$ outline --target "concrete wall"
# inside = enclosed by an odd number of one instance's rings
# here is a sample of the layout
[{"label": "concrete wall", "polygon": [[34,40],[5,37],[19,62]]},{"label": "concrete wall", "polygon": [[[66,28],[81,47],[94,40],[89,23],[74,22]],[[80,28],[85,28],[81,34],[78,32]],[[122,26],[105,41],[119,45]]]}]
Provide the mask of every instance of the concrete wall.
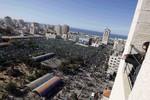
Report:
[{"label": "concrete wall", "polygon": [[[127,79],[127,75],[124,74],[125,63],[124,60],[121,60],[116,78],[114,84],[109,100],[150,100],[150,72],[150,66],[147,65],[150,65],[150,47],[149,49],[144,62],[138,76],[134,86],[132,90],[131,90]],[[135,46],[139,49],[141,49],[141,45],[146,41],[150,41],[150,0],[139,0],[137,6],[132,23],[129,34],[128,33],[128,38],[126,43],[125,48],[123,55],[126,54],[128,54],[130,50],[130,44],[136,45]]]},{"label": "concrete wall", "polygon": [[103,96],[101,100],[109,100],[109,98],[104,96]]},{"label": "concrete wall", "polygon": [[[147,54],[143,63],[140,71],[135,82],[135,84],[129,96],[129,99],[127,100],[150,100],[150,47],[147,52]],[[141,6],[142,7],[138,7],[137,12],[138,13],[140,13],[138,18],[138,22],[134,33],[134,37],[132,43],[136,45],[140,48],[141,48],[141,45],[146,41],[150,41],[150,0],[139,0],[139,2]]]},{"label": "concrete wall", "polygon": [[141,45],[146,41],[150,41],[150,0],[139,0],[139,5],[137,7],[136,13],[135,13],[137,16],[137,22],[134,22],[136,25],[133,38],[132,43],[133,44],[140,49],[141,49]]},{"label": "concrete wall", "polygon": [[141,68],[140,72],[139,73],[135,82],[135,84],[129,96],[129,99],[127,100],[150,100],[150,48],[149,48],[146,55],[145,60],[144,60],[142,65]]},{"label": "concrete wall", "polygon": [[117,72],[119,65],[121,57],[120,55],[116,56],[117,55],[111,55],[109,59],[108,66],[109,64],[109,67],[107,71],[107,73],[113,74],[113,72]]}]

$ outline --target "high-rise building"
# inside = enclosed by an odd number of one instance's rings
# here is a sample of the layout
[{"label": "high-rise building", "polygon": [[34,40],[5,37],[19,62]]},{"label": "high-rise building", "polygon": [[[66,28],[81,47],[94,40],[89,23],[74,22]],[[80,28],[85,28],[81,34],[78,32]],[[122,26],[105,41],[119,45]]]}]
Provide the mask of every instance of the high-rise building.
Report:
[{"label": "high-rise building", "polygon": [[124,49],[125,44],[125,40],[121,39],[119,39],[115,38],[114,41],[113,50],[119,54],[122,54]]},{"label": "high-rise building", "polygon": [[67,25],[63,25],[62,28],[62,34],[67,34],[69,31],[69,26]]},{"label": "high-rise building", "polygon": [[31,22],[31,27],[34,27],[39,28],[39,23],[33,22],[32,24]]},{"label": "high-rise building", "polygon": [[32,24],[31,22],[30,33],[33,34],[39,33],[39,23],[33,22]]},{"label": "high-rise building", "polygon": [[109,36],[111,31],[110,29],[106,28],[104,31],[102,39],[102,43],[105,44],[107,44],[109,40]]},{"label": "high-rise building", "polygon": [[[136,77],[134,80],[134,84],[133,86],[131,72],[132,65],[131,65],[123,60],[121,60],[119,66],[118,70],[113,87],[111,93],[109,100],[150,100],[150,60],[150,45],[149,47],[146,54],[145,53],[145,58],[141,66],[141,67],[137,74],[136,72]],[[135,12],[135,13],[131,26],[128,36],[128,38],[126,42],[125,49],[123,53],[123,55],[128,54],[134,54],[139,52],[137,51],[140,50],[141,52],[142,44],[145,42],[150,41],[150,0],[138,0],[137,6]],[[139,50],[134,49],[132,45],[133,45]]]},{"label": "high-rise building", "polygon": [[13,22],[15,26],[18,26],[17,20],[15,19],[13,19]]},{"label": "high-rise building", "polygon": [[121,58],[121,55],[118,55],[114,54],[110,56],[109,59],[108,66],[107,73],[113,75],[114,71],[115,72],[117,73],[117,72]]},{"label": "high-rise building", "polygon": [[4,18],[4,24],[8,27],[10,27],[14,25],[11,17],[7,16],[5,17]]},{"label": "high-rise building", "polygon": [[56,27],[55,25],[55,30],[57,34],[57,35],[61,35],[62,33],[62,26],[61,25],[57,25]]},{"label": "high-rise building", "polygon": [[17,21],[17,22],[20,28],[21,26],[21,28],[24,27],[24,20],[20,19]]},{"label": "high-rise building", "polygon": [[0,25],[3,25],[4,23],[2,19],[0,19]]},{"label": "high-rise building", "polygon": [[115,71],[117,74],[117,72],[121,58],[123,58],[121,56],[123,52],[125,44],[125,40],[121,39],[119,39],[115,38],[114,40],[114,44],[113,49],[114,53],[109,57],[108,67],[109,65],[107,72],[108,74],[112,74],[112,76]]}]

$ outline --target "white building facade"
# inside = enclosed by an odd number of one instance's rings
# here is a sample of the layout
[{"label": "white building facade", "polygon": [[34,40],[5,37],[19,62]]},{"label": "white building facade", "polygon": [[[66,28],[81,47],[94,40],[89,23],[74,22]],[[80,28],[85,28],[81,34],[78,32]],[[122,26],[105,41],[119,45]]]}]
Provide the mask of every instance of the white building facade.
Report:
[{"label": "white building facade", "polygon": [[33,22],[31,25],[30,29],[30,33],[33,34],[39,33],[39,23]]},{"label": "white building facade", "polygon": [[102,39],[102,43],[107,45],[108,43],[111,30],[107,28],[104,30],[104,31]]},{"label": "white building facade", "polygon": [[[126,64],[124,60],[121,60],[117,74],[112,91],[109,100],[150,100],[150,61],[150,47],[149,47],[146,54],[145,58],[141,66],[141,68],[137,76],[133,87],[130,83],[130,80],[128,76],[127,68]],[[141,49],[141,47],[144,42],[150,41],[150,0],[138,0],[138,2],[134,16],[128,37],[123,55],[125,54],[129,54],[131,50],[131,44],[138,48],[140,51]]]},{"label": "white building facade", "polygon": [[20,19],[17,21],[17,22],[20,28],[23,28],[24,26],[24,20]]},{"label": "white building facade", "polygon": [[55,39],[56,37],[56,33],[45,33],[45,37],[48,39]]},{"label": "white building facade", "polygon": [[124,39],[119,39],[115,38],[114,41],[113,50],[117,51],[121,53],[123,52],[125,44],[126,43]]},{"label": "white building facade", "polygon": [[121,58],[121,55],[111,55],[109,58],[108,66],[107,73],[112,74],[115,72],[117,73],[117,72]]},{"label": "white building facade", "polygon": [[55,25],[55,30],[57,34],[57,35],[61,35],[62,33],[62,26],[61,25],[57,25],[56,27]]},{"label": "white building facade", "polygon": [[67,25],[63,25],[62,28],[62,34],[67,34],[69,31],[69,26]]}]

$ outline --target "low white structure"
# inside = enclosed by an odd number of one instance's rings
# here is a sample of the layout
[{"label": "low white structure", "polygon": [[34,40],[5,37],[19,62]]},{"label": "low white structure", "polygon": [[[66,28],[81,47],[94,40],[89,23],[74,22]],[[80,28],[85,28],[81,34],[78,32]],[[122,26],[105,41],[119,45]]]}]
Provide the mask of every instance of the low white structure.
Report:
[{"label": "low white structure", "polygon": [[66,34],[62,34],[61,37],[62,39],[67,40],[68,39],[68,35]]},{"label": "low white structure", "polygon": [[103,44],[99,41],[101,40],[97,40],[94,42],[92,42],[91,46],[94,47],[98,47]]},{"label": "low white structure", "polygon": [[79,36],[79,41],[78,42],[85,45],[89,45],[90,39],[89,37],[81,36]]},{"label": "low white structure", "polygon": [[96,43],[92,43],[91,46],[95,47],[99,47],[100,43],[94,42]]},{"label": "low white structure", "polygon": [[52,38],[53,39],[57,38],[56,37],[56,33],[45,33],[45,37],[48,39]]}]

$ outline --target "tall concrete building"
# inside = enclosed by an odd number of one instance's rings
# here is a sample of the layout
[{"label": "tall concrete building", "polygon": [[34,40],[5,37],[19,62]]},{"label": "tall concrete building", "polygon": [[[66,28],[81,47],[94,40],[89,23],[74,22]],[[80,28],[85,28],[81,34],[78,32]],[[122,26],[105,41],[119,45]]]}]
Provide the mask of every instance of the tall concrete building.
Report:
[{"label": "tall concrete building", "polygon": [[31,27],[34,27],[39,28],[39,23],[33,22],[32,24],[31,22]]},{"label": "tall concrete building", "polygon": [[17,22],[20,28],[24,27],[24,20],[20,19],[17,21]]},{"label": "tall concrete building", "polygon": [[4,23],[2,19],[0,19],[0,27],[2,27]]},{"label": "tall concrete building", "polygon": [[32,24],[31,22],[30,33],[33,34],[39,33],[39,23],[33,22]]},{"label": "tall concrete building", "polygon": [[105,44],[107,44],[109,40],[109,36],[111,31],[110,29],[106,28],[104,31],[102,39],[102,43]]},{"label": "tall concrete building", "polygon": [[62,33],[62,26],[61,25],[57,25],[56,27],[55,25],[55,30],[57,34],[57,35],[61,35]]},{"label": "tall concrete building", "polygon": [[18,26],[17,20],[15,19],[13,19],[13,22],[16,27]]},{"label": "tall concrete building", "polygon": [[67,25],[63,25],[62,28],[62,34],[67,34],[69,31],[69,26]]},{"label": "tall concrete building", "polygon": [[[138,73],[135,81],[134,82],[134,87],[131,83],[131,79],[129,76],[131,66],[123,60],[120,62],[117,74],[112,90],[109,100],[150,100],[150,47],[149,47],[145,56],[145,58]],[[138,3],[135,12],[131,27],[129,32],[127,41],[126,42],[125,49],[123,55],[126,54],[132,53],[132,54],[136,52],[132,47],[131,45],[133,45],[139,50],[141,50],[142,46],[143,43],[149,41],[150,41],[150,0],[138,0]]]},{"label": "tall concrete building", "polygon": [[121,54],[123,53],[124,48],[125,44],[125,40],[123,39],[119,39],[115,38],[114,41],[113,49],[116,53]]},{"label": "tall concrete building", "polygon": [[113,49],[114,53],[109,57],[109,62],[108,63],[109,69],[108,67],[107,73],[112,74],[115,72],[117,73],[117,72],[121,58],[122,58],[122,54],[124,49],[125,44],[125,40],[121,39],[119,39],[115,38],[114,40],[114,44]]},{"label": "tall concrete building", "polygon": [[118,55],[114,54],[110,56],[109,59],[108,66],[109,66],[107,70],[107,73],[113,75],[114,72],[118,73],[117,72],[121,58],[121,55]]},{"label": "tall concrete building", "polygon": [[4,24],[8,27],[10,27],[14,25],[14,24],[11,17],[7,16],[5,17],[4,18]]}]

